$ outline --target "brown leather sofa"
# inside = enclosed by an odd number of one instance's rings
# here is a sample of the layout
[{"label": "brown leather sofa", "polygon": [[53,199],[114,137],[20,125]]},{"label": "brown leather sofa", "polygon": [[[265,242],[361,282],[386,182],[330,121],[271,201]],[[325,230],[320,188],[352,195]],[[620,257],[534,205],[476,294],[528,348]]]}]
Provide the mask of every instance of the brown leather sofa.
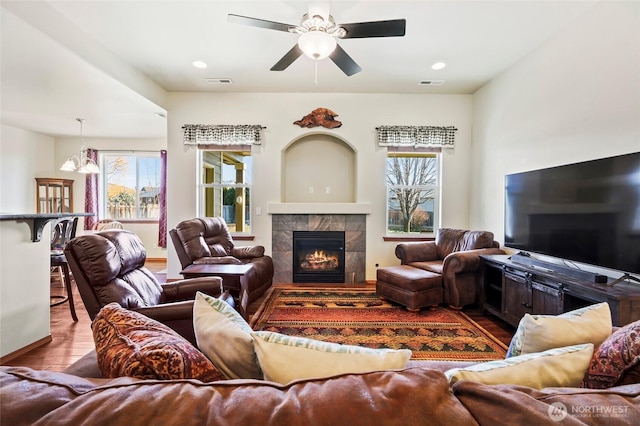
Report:
[{"label": "brown leather sofa", "polygon": [[[443,301],[455,309],[478,302],[481,291],[480,254],[505,254],[491,232],[448,228],[440,228],[437,233],[435,241],[397,244],[394,254],[400,259],[401,264],[434,274],[438,274],[442,276]],[[394,275],[400,275],[400,285],[410,288],[411,270],[407,268],[402,268],[394,271]],[[403,275],[407,275],[405,282],[402,282]]]},{"label": "brown leather sofa", "polygon": [[640,384],[623,385],[601,390],[574,388],[548,388],[540,390],[514,385],[487,385],[468,380],[460,380],[451,387],[443,371],[463,365],[458,362],[438,362],[416,361],[403,370],[340,375],[328,378],[296,381],[286,385],[251,379],[240,379],[205,383],[192,379],[170,380],[146,380],[124,377],[113,379],[90,379],[67,373],[35,370],[24,367],[0,367],[0,401],[1,423],[14,426],[40,424],[145,425],[279,425],[456,425],[640,425]]},{"label": "brown leather sofa", "polygon": [[[233,240],[225,221],[222,217],[194,218],[180,222],[176,227],[169,232],[175,249],[184,272],[191,265],[213,264],[217,265],[232,264],[249,264],[253,266],[246,281],[246,288],[249,303],[260,297],[272,284],[274,270],[272,258],[264,254],[265,248],[259,245],[247,246],[236,246]],[[225,286],[235,297],[239,297],[240,285],[225,282]]]},{"label": "brown leather sofa", "polygon": [[94,234],[79,236],[73,239],[66,245],[64,252],[86,309],[92,321],[103,306],[115,302],[128,309],[136,311],[161,322],[175,330],[192,343],[196,343],[193,328],[193,302],[196,292],[200,291],[213,296],[221,295],[222,281],[219,277],[196,278],[160,284],[152,273],[144,266],[146,259],[146,251],[139,238],[135,233],[124,230],[109,230]]}]

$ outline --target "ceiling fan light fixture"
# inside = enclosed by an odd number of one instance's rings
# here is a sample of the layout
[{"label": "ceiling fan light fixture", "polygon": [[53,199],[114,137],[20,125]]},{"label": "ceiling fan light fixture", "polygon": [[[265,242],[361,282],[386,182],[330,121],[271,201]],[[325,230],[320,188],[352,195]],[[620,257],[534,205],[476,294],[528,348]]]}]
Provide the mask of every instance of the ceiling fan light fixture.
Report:
[{"label": "ceiling fan light fixture", "polygon": [[298,45],[307,57],[316,60],[320,60],[326,58],[335,50],[337,43],[335,37],[332,36],[322,31],[310,31],[303,34],[301,34],[298,40]]}]

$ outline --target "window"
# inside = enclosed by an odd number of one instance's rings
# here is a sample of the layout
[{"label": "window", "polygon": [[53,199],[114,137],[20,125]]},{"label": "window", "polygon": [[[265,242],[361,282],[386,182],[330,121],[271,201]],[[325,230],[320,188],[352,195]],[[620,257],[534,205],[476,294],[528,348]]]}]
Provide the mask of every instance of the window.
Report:
[{"label": "window", "polygon": [[124,220],[159,220],[159,200],[161,172],[160,154],[147,152],[143,153],[133,153],[129,151],[125,153],[117,152],[100,152],[101,182],[99,194],[100,204],[100,217],[105,219]]},{"label": "window", "polygon": [[389,152],[387,156],[386,170],[387,188],[387,235],[400,235],[434,233],[434,224],[438,224],[439,208],[438,198],[439,192],[439,158],[437,154],[431,153],[423,153]]},{"label": "window", "polygon": [[250,150],[237,151],[199,150],[200,159],[199,196],[199,214],[203,217],[224,217],[231,233],[250,233],[250,219],[251,155]]}]

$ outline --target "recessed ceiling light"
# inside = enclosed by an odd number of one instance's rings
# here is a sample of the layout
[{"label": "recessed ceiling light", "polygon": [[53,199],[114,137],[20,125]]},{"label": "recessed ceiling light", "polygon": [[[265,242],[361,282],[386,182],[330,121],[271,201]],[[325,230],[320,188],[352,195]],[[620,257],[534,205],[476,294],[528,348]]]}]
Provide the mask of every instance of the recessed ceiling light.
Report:
[{"label": "recessed ceiling light", "polygon": [[443,69],[446,67],[446,63],[442,62],[437,62],[433,64],[431,68],[434,70],[438,70]]},{"label": "recessed ceiling light", "polygon": [[193,62],[192,61],[192,65],[197,68],[201,68],[202,69],[207,68],[207,64],[206,63],[202,61],[197,60]]}]

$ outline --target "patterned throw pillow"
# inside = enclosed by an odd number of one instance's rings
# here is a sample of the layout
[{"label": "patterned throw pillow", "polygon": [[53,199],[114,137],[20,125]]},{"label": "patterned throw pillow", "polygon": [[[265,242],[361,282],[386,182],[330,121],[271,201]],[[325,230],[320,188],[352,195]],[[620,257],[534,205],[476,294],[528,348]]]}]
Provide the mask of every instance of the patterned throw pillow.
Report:
[{"label": "patterned throw pillow", "polygon": [[629,372],[632,376],[637,377],[637,374],[633,371],[640,367],[640,321],[636,321],[621,328],[616,331],[600,345],[594,353],[589,367],[582,382],[581,387],[596,389],[603,389],[618,385],[624,382],[624,377]]},{"label": "patterned throw pillow", "polygon": [[96,317],[92,326],[99,367],[103,376],[109,378],[126,376],[144,379],[158,379],[162,380],[192,378],[207,382],[225,378],[205,356],[185,339],[167,326],[139,313],[127,310],[114,302],[102,308]]}]

